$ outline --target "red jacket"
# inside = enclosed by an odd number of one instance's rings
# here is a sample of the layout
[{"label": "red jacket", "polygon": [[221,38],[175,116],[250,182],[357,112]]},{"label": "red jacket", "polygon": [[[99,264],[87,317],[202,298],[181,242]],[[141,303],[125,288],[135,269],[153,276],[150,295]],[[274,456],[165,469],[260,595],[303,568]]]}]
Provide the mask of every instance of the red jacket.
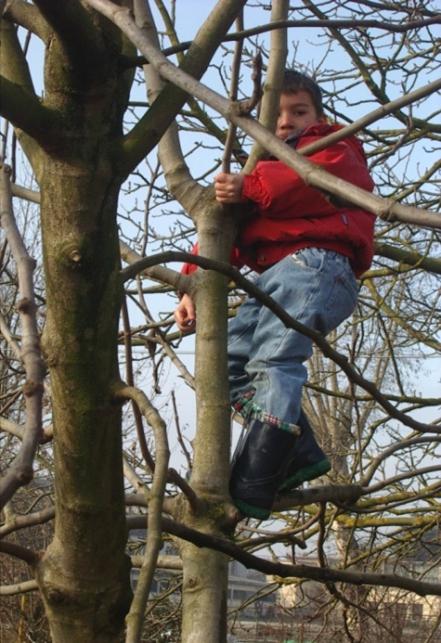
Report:
[{"label": "red jacket", "polygon": [[[299,249],[310,247],[330,249],[349,257],[356,276],[360,275],[370,267],[373,254],[373,241],[374,215],[351,206],[343,207],[333,204],[317,189],[306,184],[295,171],[276,159],[259,161],[252,173],[244,177],[242,196],[256,204],[256,214],[242,224],[232,256],[232,263],[241,266],[245,264],[259,272]],[[360,142],[354,137],[349,137],[307,158],[327,171],[365,190],[372,191],[374,185],[367,168],[365,156]],[[295,148],[301,148],[340,128],[340,126],[318,123],[307,128],[296,137],[287,142]],[[185,264],[183,273],[189,274],[197,267],[193,265]],[[193,251],[197,253],[197,245]]]}]

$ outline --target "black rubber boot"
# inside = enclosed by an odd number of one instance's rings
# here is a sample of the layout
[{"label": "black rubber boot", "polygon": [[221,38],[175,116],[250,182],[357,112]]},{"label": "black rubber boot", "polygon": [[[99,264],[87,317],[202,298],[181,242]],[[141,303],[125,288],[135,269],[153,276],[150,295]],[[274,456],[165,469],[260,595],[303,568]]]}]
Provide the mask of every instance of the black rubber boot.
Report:
[{"label": "black rubber boot", "polygon": [[289,465],[285,478],[279,488],[279,491],[286,492],[298,486],[304,482],[312,480],[330,471],[331,465],[325,454],[316,441],[313,430],[306,416],[302,409],[298,422],[298,424],[301,430],[301,434],[296,443],[294,455]]},{"label": "black rubber boot", "polygon": [[268,519],[278,489],[285,479],[288,466],[292,459],[298,437],[287,431],[256,419],[251,421],[248,426],[248,430],[244,430],[238,443],[233,457],[230,481],[230,493],[234,503],[243,515],[261,519]]}]

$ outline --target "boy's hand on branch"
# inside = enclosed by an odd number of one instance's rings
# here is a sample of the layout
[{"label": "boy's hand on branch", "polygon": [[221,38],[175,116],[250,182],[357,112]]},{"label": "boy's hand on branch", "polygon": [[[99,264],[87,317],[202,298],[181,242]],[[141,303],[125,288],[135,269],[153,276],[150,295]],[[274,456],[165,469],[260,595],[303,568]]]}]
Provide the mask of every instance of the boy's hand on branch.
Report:
[{"label": "boy's hand on branch", "polygon": [[194,330],[196,323],[196,313],[193,301],[188,294],[184,294],[179,303],[174,313],[174,317],[179,330],[183,333],[188,333]]},{"label": "boy's hand on branch", "polygon": [[242,187],[244,175],[240,174],[231,174],[222,172],[215,177],[215,183],[214,184],[216,200],[220,203],[229,204],[244,202],[247,200],[242,197]]}]

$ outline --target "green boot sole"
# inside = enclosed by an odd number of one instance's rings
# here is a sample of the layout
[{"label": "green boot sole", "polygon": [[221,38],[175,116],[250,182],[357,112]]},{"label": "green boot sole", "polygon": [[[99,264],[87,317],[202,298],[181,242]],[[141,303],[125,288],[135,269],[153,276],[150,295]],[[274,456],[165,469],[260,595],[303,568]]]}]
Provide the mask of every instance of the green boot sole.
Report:
[{"label": "green boot sole", "polygon": [[331,464],[327,458],[326,458],[318,462],[300,469],[293,475],[285,480],[279,488],[279,492],[286,492],[295,488],[304,482],[312,480],[321,476],[328,472],[331,468]]}]

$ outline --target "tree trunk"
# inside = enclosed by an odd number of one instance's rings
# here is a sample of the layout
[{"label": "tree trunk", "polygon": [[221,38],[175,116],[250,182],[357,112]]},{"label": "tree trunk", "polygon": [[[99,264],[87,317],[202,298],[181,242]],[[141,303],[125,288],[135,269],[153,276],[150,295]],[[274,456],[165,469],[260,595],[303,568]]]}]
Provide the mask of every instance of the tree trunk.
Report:
[{"label": "tree trunk", "polygon": [[[196,297],[197,320],[196,357],[195,372],[196,376],[197,432],[194,444],[194,464],[191,482],[196,492],[207,504],[200,517],[188,511],[186,521],[188,525],[205,532],[219,535],[228,496],[228,482],[230,443],[230,410],[227,368],[227,283],[224,277],[211,271],[198,271],[198,283]],[[206,549],[198,549],[192,545],[184,543],[181,550],[184,571],[182,637],[183,643],[221,643],[226,640],[226,621],[228,565],[227,557],[220,553]],[[233,221],[221,207],[207,204],[198,222],[198,234],[201,255],[228,262],[235,230]]]},{"label": "tree trunk", "polygon": [[41,219],[47,303],[47,317],[43,335],[43,348],[50,374],[54,426],[55,496],[56,515],[54,538],[38,565],[37,574],[54,643],[111,643],[119,640],[131,596],[129,581],[129,564],[125,554],[126,533],[122,466],[121,409],[112,398],[113,385],[118,381],[117,334],[122,291],[116,218],[118,194],[122,180],[115,151],[121,132],[123,98],[128,86],[118,69],[118,48],[92,60],[87,71],[66,55],[66,48],[55,37],[46,52],[45,71],[45,105],[56,113],[57,136],[32,159],[41,190]]},{"label": "tree trunk", "polygon": [[44,334],[44,350],[50,371],[54,420],[56,515],[54,538],[38,566],[38,580],[43,594],[53,639],[57,643],[117,642],[130,598],[129,567],[124,553],[126,537],[123,487],[120,407],[112,401],[112,385],[118,377],[117,360],[117,330],[121,293],[116,218],[118,185],[113,181],[111,165],[103,157],[95,167],[46,158],[41,181],[43,242],[47,293],[47,318]]}]

